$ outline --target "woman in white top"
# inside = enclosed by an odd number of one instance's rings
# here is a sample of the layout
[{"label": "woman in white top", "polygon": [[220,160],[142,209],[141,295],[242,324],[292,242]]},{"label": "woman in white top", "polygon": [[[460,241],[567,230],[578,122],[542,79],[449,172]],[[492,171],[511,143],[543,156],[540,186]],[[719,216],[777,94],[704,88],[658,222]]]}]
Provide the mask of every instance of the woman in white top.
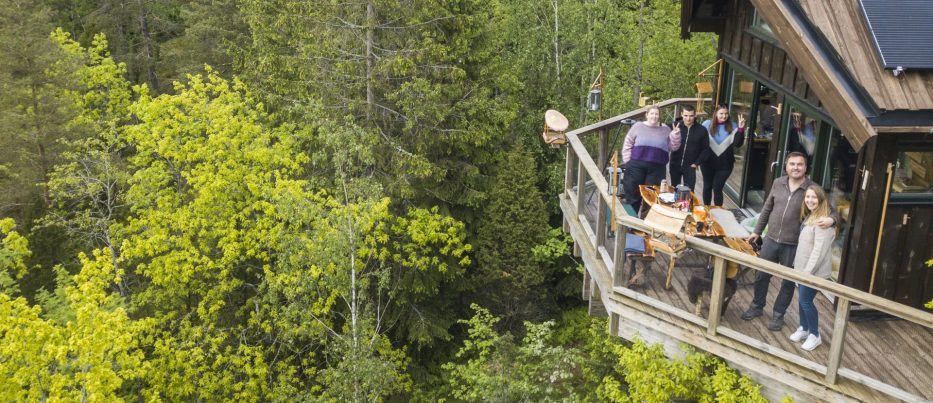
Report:
[{"label": "woman in white top", "polygon": [[[821,228],[816,224],[816,220],[830,215],[830,207],[825,193],[819,185],[811,185],[806,191],[801,209],[801,217],[802,225],[800,233],[793,268],[797,270],[825,279],[831,277],[832,263],[830,250],[835,236],[835,228]],[[800,326],[790,337],[792,341],[797,342],[804,341],[800,348],[808,351],[812,350],[822,343],[819,331],[818,312],[813,302],[818,290],[798,283],[798,294]]]}]

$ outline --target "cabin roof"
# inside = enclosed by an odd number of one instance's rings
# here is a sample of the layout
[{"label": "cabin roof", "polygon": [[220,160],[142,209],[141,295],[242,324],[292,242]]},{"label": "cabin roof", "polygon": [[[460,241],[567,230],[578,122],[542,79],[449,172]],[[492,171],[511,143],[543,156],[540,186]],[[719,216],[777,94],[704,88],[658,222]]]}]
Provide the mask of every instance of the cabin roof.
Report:
[{"label": "cabin roof", "polygon": [[[909,68],[897,77],[889,70],[885,69],[885,64],[875,47],[875,36],[889,34],[891,28],[887,25],[869,26],[858,0],[798,0],[802,9],[814,27],[818,28],[825,39],[838,54],[845,67],[882,111],[907,110],[933,110],[933,70],[913,70]],[[887,6],[896,11],[894,16],[914,14],[933,13],[932,3],[900,0],[894,1],[886,0]],[[917,41],[931,39],[903,37],[900,43],[905,47],[914,45],[918,46]],[[915,52],[930,55],[933,48],[915,49]],[[925,19],[926,26],[933,26],[933,20]],[[910,19],[904,18],[902,22],[909,25]]]},{"label": "cabin roof", "polygon": [[933,46],[933,3],[928,0],[859,0],[865,21],[873,37],[876,49],[886,69],[894,69],[901,68],[923,70],[933,70],[933,54],[930,50]]},{"label": "cabin roof", "polygon": [[[857,150],[871,137],[880,132],[928,132],[933,126],[933,71],[907,69],[896,77],[891,70],[886,70],[876,49],[872,31],[866,20],[858,0],[751,0],[758,13],[770,26],[779,44],[798,67],[826,110]],[[722,27],[713,23],[723,16],[715,14],[731,3],[726,0],[682,0],[682,37],[689,37],[690,32],[722,32]],[[906,8],[916,3],[898,0]],[[901,11],[909,13],[909,8]]]}]

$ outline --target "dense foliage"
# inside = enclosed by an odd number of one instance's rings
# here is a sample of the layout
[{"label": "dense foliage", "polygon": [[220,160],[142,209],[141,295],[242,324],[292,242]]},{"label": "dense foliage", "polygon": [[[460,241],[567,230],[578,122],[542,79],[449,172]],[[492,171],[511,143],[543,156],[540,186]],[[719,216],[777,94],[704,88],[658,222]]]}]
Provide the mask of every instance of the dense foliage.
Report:
[{"label": "dense foliage", "polygon": [[690,94],[693,74],[713,59],[713,37],[677,40],[678,4],[666,1],[368,0],[363,2],[114,0],[0,0],[0,237],[0,400],[123,400],[494,400],[501,401],[578,400],[752,399],[756,388],[710,356],[690,354],[685,362],[666,360],[657,348],[610,339],[603,323],[574,308],[581,278],[552,200],[562,176],[562,155],[538,142],[541,113],[549,107],[564,110],[577,126],[597,118],[583,109],[582,97],[601,68],[605,73],[606,115],[631,108],[641,93],[659,99]]}]

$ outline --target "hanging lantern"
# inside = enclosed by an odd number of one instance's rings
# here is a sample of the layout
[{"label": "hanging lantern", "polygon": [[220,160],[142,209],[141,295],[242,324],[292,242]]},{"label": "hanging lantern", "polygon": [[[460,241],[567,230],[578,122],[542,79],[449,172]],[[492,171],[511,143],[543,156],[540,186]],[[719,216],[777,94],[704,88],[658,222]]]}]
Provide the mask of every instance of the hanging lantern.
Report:
[{"label": "hanging lantern", "polygon": [[589,111],[595,112],[600,110],[601,104],[601,89],[593,89],[589,91],[587,103]]}]

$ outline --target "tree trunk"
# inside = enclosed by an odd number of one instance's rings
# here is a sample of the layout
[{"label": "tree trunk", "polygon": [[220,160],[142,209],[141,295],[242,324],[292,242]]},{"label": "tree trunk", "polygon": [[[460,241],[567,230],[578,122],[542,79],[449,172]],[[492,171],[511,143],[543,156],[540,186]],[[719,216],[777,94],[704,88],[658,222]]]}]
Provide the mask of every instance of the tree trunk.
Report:
[{"label": "tree trunk", "polygon": [[36,85],[34,82],[30,87],[33,107],[33,124],[35,131],[35,143],[37,155],[37,162],[41,177],[41,196],[45,206],[50,206],[50,194],[49,185],[50,163],[48,155],[44,142],[44,129],[39,116],[40,107]]},{"label": "tree trunk", "polygon": [[636,79],[633,96],[633,100],[636,105],[638,104],[643,80],[643,75],[642,71],[643,65],[644,48],[646,40],[644,17],[644,10],[649,0],[645,0],[641,2],[639,10],[639,48],[636,66]]},{"label": "tree trunk", "polygon": [[140,27],[143,40],[146,63],[148,84],[149,84],[154,95],[159,93],[159,85],[157,76],[155,71],[154,50],[151,34],[148,25],[148,12],[145,4],[143,0],[138,1],[140,8]]},{"label": "tree trunk", "polygon": [[366,109],[366,116],[368,121],[371,121],[374,103],[373,76],[374,58],[373,51],[373,38],[375,27],[375,14],[373,2],[371,0],[367,5],[365,29],[366,29],[366,40],[365,44],[366,50],[366,100],[367,104]]},{"label": "tree trunk", "polygon": [[556,77],[557,81],[560,81],[561,73],[560,49],[559,34],[559,15],[558,0],[553,0],[552,4],[554,11],[554,34],[553,38],[554,54]]}]

